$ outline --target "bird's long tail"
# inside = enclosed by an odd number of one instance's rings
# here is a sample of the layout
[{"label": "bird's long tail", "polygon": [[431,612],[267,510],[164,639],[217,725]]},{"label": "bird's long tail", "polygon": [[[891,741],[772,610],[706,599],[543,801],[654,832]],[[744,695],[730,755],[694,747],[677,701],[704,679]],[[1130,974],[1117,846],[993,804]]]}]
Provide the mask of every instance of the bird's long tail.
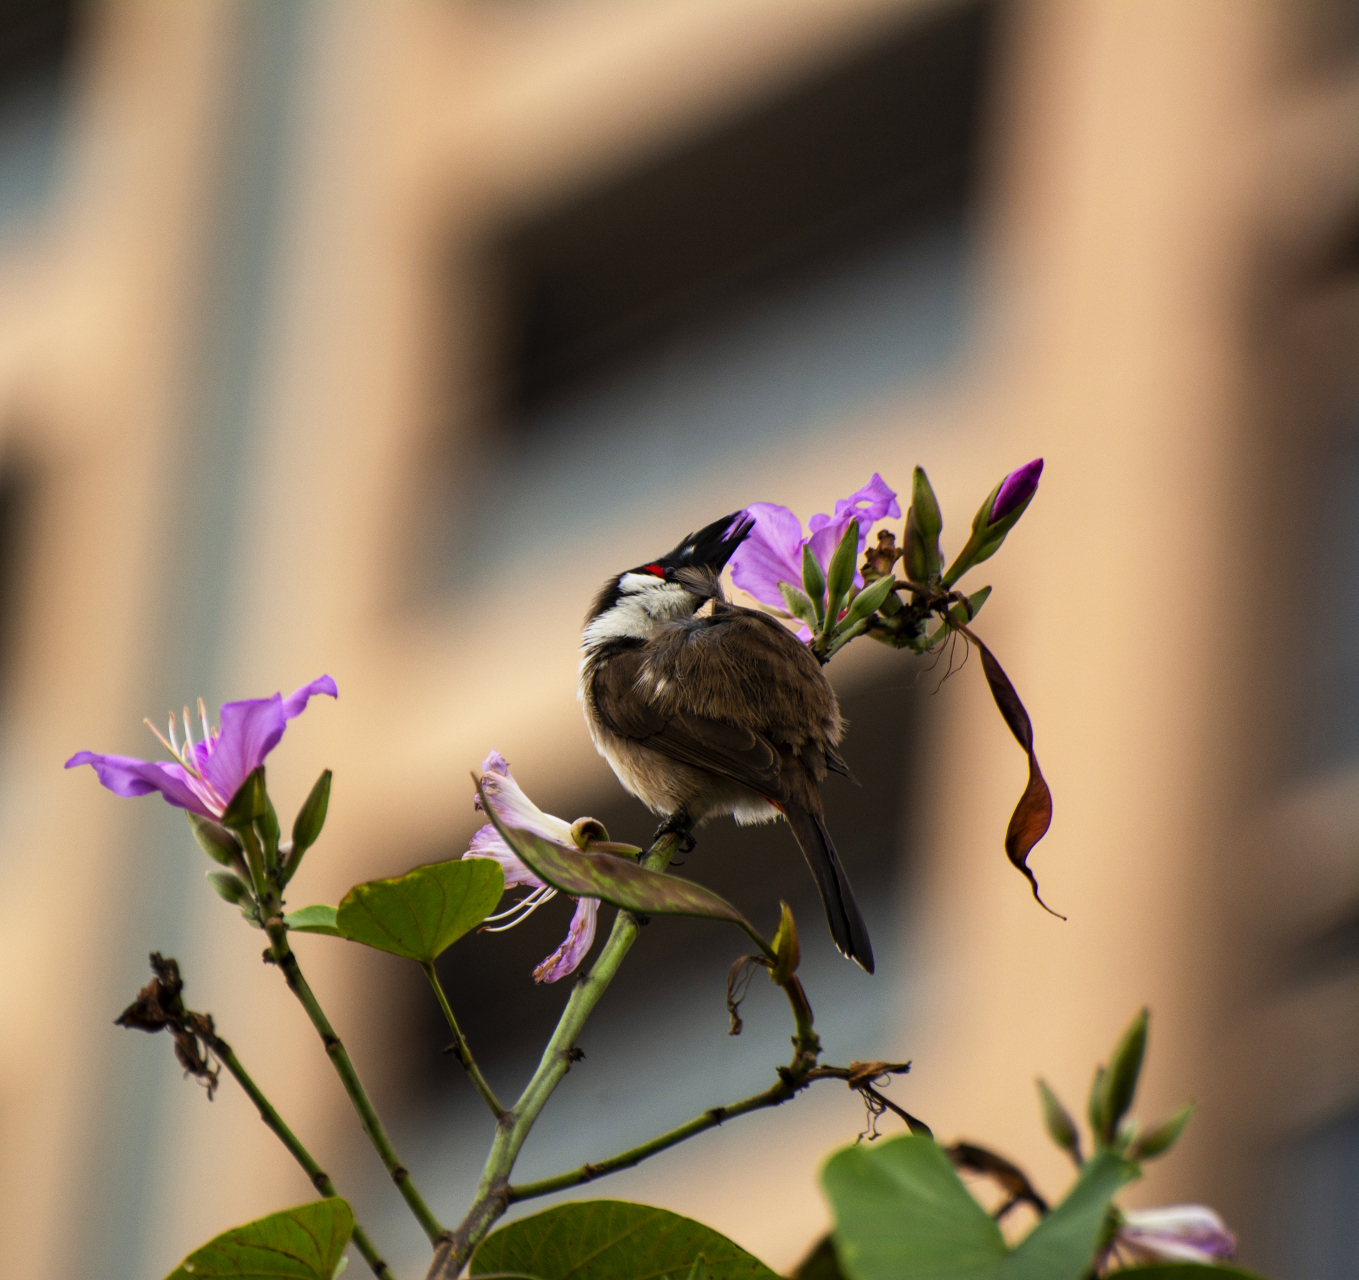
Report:
[{"label": "bird's long tail", "polygon": [[784,813],[817,883],[833,938],[841,953],[855,960],[867,973],[874,973],[874,957],[866,926],[846,875],[822,818],[796,803],[785,803]]}]

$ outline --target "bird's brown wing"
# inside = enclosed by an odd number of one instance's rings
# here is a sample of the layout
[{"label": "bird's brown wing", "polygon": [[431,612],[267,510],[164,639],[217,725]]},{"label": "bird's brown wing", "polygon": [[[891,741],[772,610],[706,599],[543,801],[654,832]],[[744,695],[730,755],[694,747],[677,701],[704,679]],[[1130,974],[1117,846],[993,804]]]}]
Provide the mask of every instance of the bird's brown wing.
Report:
[{"label": "bird's brown wing", "polygon": [[603,726],[616,735],[639,743],[676,761],[722,775],[766,796],[779,797],[780,754],[766,736],[725,722],[637,696],[647,667],[650,645],[618,654],[599,666],[591,686],[596,712]]},{"label": "bird's brown wing", "polygon": [[646,659],[639,675],[639,691],[662,712],[694,714],[754,726],[771,741],[798,749],[808,742],[835,744],[843,734],[835,695],[811,651],[776,620],[760,612],[718,602],[709,617],[695,618],[665,629],[642,649]]}]

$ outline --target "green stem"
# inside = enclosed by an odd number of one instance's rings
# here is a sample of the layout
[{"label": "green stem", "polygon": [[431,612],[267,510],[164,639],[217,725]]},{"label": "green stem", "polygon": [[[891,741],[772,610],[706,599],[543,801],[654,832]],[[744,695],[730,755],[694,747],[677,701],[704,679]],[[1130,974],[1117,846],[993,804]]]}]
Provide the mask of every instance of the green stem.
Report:
[{"label": "green stem", "polygon": [[478,1091],[498,1122],[507,1111],[499,1101],[477,1065],[466,1040],[460,1029],[432,962],[423,962],[422,967],[436,995],[454,1038],[453,1050]]},{"label": "green stem", "polygon": [[[257,1108],[263,1121],[275,1134],[306,1173],[321,1196],[336,1197],[339,1193],[329,1177],[297,1138],[240,1063],[230,1045],[214,1033],[204,1036],[213,1053],[238,1082]],[[353,1242],[378,1280],[394,1280],[393,1274],[357,1221],[352,1232]]]},{"label": "green stem", "polygon": [[[510,1204],[509,1177],[517,1156],[541,1110],[569,1068],[576,1039],[636,939],[639,927],[635,915],[620,909],[608,939],[587,976],[575,986],[531,1080],[511,1110],[501,1116],[474,1200],[462,1223],[437,1247],[426,1280],[455,1280],[475,1248]],[[640,863],[650,870],[662,871],[667,867],[681,837],[675,832],[658,838]]]},{"label": "green stem", "polygon": [[754,1111],[779,1105],[793,1097],[810,1083],[805,1075],[811,1064],[803,1065],[800,1053],[789,1067],[781,1069],[779,1081],[768,1089],[735,1103],[710,1109],[686,1123],[633,1148],[594,1164],[586,1163],[577,1169],[536,1182],[510,1186],[506,1190],[507,1202],[515,1203],[549,1194],[586,1183],[611,1173],[632,1167],[649,1157],[721,1124],[726,1120]]},{"label": "green stem", "polygon": [[427,1206],[405,1167],[401,1163],[384,1127],[370,1101],[348,1054],[302,974],[296,958],[288,943],[286,927],[276,909],[268,915],[265,925],[272,944],[268,957],[281,968],[289,987],[301,1002],[318,1033],[330,1059],[375,1149],[410,1210],[432,1243],[437,1246],[448,1233]]}]

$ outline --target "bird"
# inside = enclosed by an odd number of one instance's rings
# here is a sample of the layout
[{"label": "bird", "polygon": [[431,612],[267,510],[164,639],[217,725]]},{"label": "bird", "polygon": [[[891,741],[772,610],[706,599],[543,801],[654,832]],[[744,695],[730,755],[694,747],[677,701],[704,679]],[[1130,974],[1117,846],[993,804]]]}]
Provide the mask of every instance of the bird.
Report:
[{"label": "bird", "polygon": [[578,691],[591,739],[627,791],[665,819],[656,834],[689,832],[711,818],[730,814],[740,825],[785,819],[814,876],[837,949],[871,974],[875,964],[867,927],[824,820],[820,785],[831,771],[851,776],[838,748],[845,730],[835,693],[814,654],[774,616],[728,602],[718,576],[755,522],[740,510],[688,535],[670,553],[610,578],[599,591],[584,621]]}]

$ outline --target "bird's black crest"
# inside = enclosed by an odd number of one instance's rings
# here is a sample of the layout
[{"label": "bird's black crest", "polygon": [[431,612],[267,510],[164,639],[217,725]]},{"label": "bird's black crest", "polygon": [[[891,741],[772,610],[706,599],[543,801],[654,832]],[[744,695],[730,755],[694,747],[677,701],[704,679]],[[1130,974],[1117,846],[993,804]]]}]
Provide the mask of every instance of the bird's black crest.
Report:
[{"label": "bird's black crest", "polygon": [[656,568],[672,571],[684,567],[702,567],[720,573],[732,555],[749,534],[755,521],[742,510],[730,514],[687,536],[668,554],[633,571],[639,573],[654,572]]}]

